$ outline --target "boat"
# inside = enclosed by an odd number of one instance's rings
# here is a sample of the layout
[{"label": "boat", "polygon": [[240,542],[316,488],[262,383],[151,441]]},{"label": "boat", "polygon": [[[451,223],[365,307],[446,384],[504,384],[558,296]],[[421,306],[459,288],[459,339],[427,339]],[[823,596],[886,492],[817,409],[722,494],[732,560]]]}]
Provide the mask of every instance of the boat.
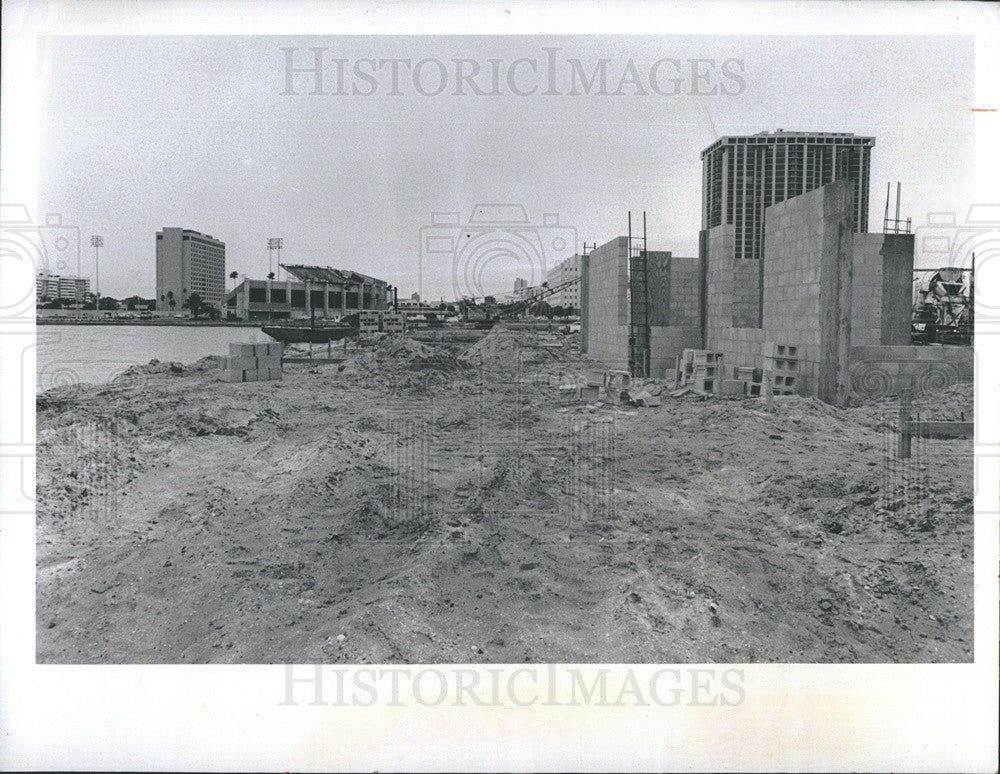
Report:
[{"label": "boat", "polygon": [[317,343],[322,344],[341,340],[358,334],[358,328],[351,325],[338,324],[337,325],[313,327],[290,325],[267,325],[261,327],[262,332],[274,339],[287,344],[296,343]]}]

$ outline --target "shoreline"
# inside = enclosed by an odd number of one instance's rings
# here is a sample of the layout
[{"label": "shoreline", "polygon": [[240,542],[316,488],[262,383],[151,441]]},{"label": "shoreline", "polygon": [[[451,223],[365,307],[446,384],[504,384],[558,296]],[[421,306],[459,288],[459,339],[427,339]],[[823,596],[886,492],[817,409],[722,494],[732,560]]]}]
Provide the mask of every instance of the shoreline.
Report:
[{"label": "shoreline", "polygon": [[109,319],[87,319],[83,320],[64,318],[36,318],[36,325],[83,325],[112,326],[159,326],[163,327],[172,326],[197,327],[245,327],[260,328],[262,323],[255,321],[195,320],[189,319],[117,320]]}]

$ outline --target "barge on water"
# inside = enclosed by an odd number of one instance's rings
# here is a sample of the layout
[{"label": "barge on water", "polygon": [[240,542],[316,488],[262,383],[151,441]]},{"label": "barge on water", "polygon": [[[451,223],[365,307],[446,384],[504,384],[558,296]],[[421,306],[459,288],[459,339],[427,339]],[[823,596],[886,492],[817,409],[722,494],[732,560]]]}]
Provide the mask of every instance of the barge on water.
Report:
[{"label": "barge on water", "polygon": [[262,326],[261,331],[274,339],[287,344],[298,343],[329,343],[342,340],[349,337],[358,335],[358,328],[350,326],[337,326],[315,327],[285,325],[281,326]]},{"label": "barge on water", "polygon": [[300,343],[321,344],[334,342],[355,336],[359,333],[359,317],[356,313],[346,317],[336,323],[324,325],[316,325],[314,319],[308,324],[293,324],[267,325],[261,326],[262,332],[276,340],[287,344]]}]

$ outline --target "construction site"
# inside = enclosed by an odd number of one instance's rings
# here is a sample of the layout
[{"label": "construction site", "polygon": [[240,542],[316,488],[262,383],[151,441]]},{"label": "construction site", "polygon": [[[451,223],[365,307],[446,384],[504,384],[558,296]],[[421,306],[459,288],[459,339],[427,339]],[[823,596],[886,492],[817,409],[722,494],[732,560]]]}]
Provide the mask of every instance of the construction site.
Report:
[{"label": "construction site", "polygon": [[[868,233],[868,137],[780,132],[721,139],[703,152],[703,220],[697,257],[647,248],[650,213],[628,213],[620,235],[580,254],[580,276],[513,303],[459,298],[457,320],[418,324],[385,303],[321,338],[314,324],[296,341],[294,325],[197,363],[139,365],[111,384],[50,389],[37,397],[38,527],[37,659],[49,663],[450,663],[971,662],[973,658],[973,375],[971,267],[914,271],[914,234],[888,199],[882,232]],[[580,323],[533,318],[532,304],[578,283]]]}]

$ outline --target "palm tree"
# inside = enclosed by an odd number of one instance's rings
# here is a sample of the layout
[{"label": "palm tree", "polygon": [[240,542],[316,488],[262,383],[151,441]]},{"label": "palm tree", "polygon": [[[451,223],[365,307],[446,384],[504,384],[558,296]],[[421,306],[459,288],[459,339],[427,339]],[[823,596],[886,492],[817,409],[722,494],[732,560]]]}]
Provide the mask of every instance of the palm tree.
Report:
[{"label": "palm tree", "polygon": [[268,279],[273,281],[275,278],[275,271],[274,273],[273,271],[268,273],[267,277]]},{"label": "palm tree", "polygon": [[234,280],[234,290],[236,285],[235,279],[236,281],[238,277],[238,272],[236,271],[232,271],[229,275],[230,279]]},{"label": "palm tree", "polygon": [[191,311],[193,318],[197,319],[200,315],[205,305],[199,293],[192,293],[184,303],[181,308],[187,308]]}]

